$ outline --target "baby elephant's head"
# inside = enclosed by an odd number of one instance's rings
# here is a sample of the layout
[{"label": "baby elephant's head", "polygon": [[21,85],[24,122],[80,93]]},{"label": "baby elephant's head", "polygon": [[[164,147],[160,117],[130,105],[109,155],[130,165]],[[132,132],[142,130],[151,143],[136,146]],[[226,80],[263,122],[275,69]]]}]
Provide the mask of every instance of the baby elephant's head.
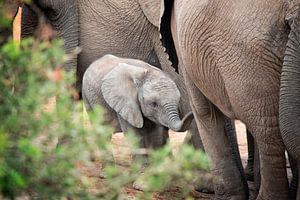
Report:
[{"label": "baby elephant's head", "polygon": [[127,63],[119,63],[119,65],[109,72],[103,79],[103,83],[101,88],[104,98],[108,105],[116,111],[119,115],[133,126],[139,128],[143,128],[143,115],[147,118],[156,123],[170,128],[175,131],[185,131],[189,126],[193,118],[192,114],[190,113],[181,120],[179,117],[178,106],[179,108],[180,94],[178,88],[172,79],[165,75],[162,71],[151,66],[145,68],[126,64]]}]

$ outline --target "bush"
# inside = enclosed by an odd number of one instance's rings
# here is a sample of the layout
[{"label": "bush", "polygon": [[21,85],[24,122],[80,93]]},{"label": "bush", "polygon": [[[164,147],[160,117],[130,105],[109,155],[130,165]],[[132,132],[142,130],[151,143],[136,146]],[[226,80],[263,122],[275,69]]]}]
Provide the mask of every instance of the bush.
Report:
[{"label": "bush", "polygon": [[[71,102],[72,91],[68,75],[53,66],[61,66],[64,54],[60,47],[61,43],[55,42],[52,46],[48,43],[37,43],[32,40],[27,40],[22,43],[20,47],[15,42],[9,42],[1,48],[0,55],[1,62],[0,67],[0,102],[2,106],[0,108],[0,119],[1,123],[0,132],[0,160],[1,164],[0,173],[0,186],[2,194],[13,198],[24,191],[36,193],[40,199],[56,199],[63,196],[70,197],[78,197],[87,195],[76,187],[80,179],[80,175],[74,167],[75,161],[80,160],[88,160],[90,154],[93,147],[87,139],[90,136],[94,138],[90,141],[98,142],[97,133],[104,132],[112,132],[105,127],[101,126],[102,130],[98,131],[92,135],[85,130],[82,124],[82,106],[78,103]],[[50,99],[56,96],[56,106],[52,106],[54,108],[47,111],[45,107]],[[67,140],[67,142],[58,146],[52,141],[58,138],[60,140]]]}]

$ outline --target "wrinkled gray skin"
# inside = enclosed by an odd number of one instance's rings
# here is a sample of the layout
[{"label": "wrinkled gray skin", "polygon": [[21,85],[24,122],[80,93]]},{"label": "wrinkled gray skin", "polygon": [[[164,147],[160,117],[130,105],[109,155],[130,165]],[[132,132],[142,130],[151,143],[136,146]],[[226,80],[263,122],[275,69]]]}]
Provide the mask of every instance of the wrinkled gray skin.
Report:
[{"label": "wrinkled gray skin", "polygon": [[[285,50],[289,32],[289,27],[286,22],[286,15],[289,9],[289,1],[275,0],[256,0],[252,1],[220,0],[203,1],[193,0],[175,0],[172,15],[172,33],[187,87],[193,112],[206,152],[211,159],[215,181],[215,199],[246,199],[247,195],[237,168],[233,167],[234,166],[229,143],[223,131],[224,115],[234,119],[239,119],[244,122],[254,137],[259,150],[260,158],[261,185],[257,199],[288,199],[288,184],[285,161],[285,143],[289,151],[299,160],[299,138],[297,132],[299,123],[294,122],[294,128],[290,128],[291,124],[299,115],[292,115],[292,119],[287,119],[286,128],[295,131],[283,133],[283,140],[279,128],[279,101],[280,77],[284,58],[286,66],[290,59],[298,60],[299,56],[299,49],[292,46],[299,39],[295,35],[290,35],[287,52]],[[292,96],[285,107],[291,114],[291,110],[297,110],[296,98]],[[296,85],[293,81],[300,81],[296,77],[296,69],[290,70],[294,78],[289,78],[291,88]],[[290,63],[299,69],[299,62]],[[291,90],[290,93],[294,95],[296,90]],[[298,31],[300,25],[295,23]],[[281,92],[282,99],[288,97],[282,97],[284,88]],[[220,152],[219,146],[223,146]],[[293,42],[289,41],[294,37]]]},{"label": "wrinkled gray skin", "polygon": [[288,42],[286,48],[282,71],[281,82],[280,95],[279,112],[279,116],[280,128],[283,140],[290,156],[290,162],[292,169],[293,174],[293,178],[290,189],[291,193],[289,199],[300,199],[300,182],[299,178],[300,168],[300,122],[299,124],[300,116],[300,46],[300,16],[299,1],[293,1],[294,4],[290,5],[290,9],[286,18],[287,18],[291,30],[288,36]]},{"label": "wrinkled gray skin", "polygon": [[[172,67],[161,43],[158,28],[159,23],[160,1],[158,0],[147,1],[135,0],[112,0],[108,1],[98,0],[89,1],[79,0],[36,0],[35,2],[48,18],[50,23],[58,33],[60,37],[64,39],[66,52],[70,53],[79,45],[83,51],[79,55],[72,58],[69,62],[65,64],[64,69],[77,71],[77,87],[81,92],[81,84],[83,75],[88,66],[94,61],[108,53],[118,56],[142,60],[159,68],[166,72],[175,82],[182,96],[179,109],[181,117],[191,111],[189,106],[188,99],[182,76],[178,75]],[[32,35],[36,28],[37,22],[36,15],[28,5],[23,5],[22,24],[22,37]],[[201,140],[197,130],[195,122],[191,123],[192,141],[193,145],[198,148],[203,148]],[[109,120],[116,121],[113,115],[107,116]],[[112,123],[117,130],[120,130],[118,123]]]},{"label": "wrinkled gray skin", "polygon": [[[53,28],[57,32],[58,36],[64,40],[64,49],[66,53],[70,53],[74,51],[79,45],[79,25],[78,23],[79,19],[77,2],[73,0],[35,0],[32,2],[36,2],[36,7],[23,4],[22,6],[21,29],[21,37],[32,36],[37,28],[38,24],[38,18],[36,12],[42,12],[46,16],[48,21]],[[76,69],[77,63],[77,56],[73,56],[70,60],[69,59],[63,68],[69,71]]]},{"label": "wrinkled gray skin", "polygon": [[180,93],[175,83],[166,75],[160,70],[140,60],[122,58],[111,55],[106,55],[91,64],[84,74],[82,92],[84,102],[88,111],[97,106],[104,106],[108,113],[114,113],[118,118],[123,132],[126,133],[129,129],[133,129],[136,134],[141,137],[140,147],[147,148],[153,147],[154,148],[161,147],[166,141],[162,139],[165,133],[164,127],[168,127],[174,131],[184,131],[190,124],[193,118],[188,115],[182,121],[179,117],[178,106],[179,108]]}]

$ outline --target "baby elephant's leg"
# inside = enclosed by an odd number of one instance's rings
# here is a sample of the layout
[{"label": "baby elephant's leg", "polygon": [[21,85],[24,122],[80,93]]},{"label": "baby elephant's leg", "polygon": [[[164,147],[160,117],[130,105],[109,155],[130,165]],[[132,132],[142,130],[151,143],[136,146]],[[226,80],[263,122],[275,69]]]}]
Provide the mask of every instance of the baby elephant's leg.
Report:
[{"label": "baby elephant's leg", "polygon": [[144,147],[144,148],[149,149],[157,149],[162,147],[166,144],[169,137],[168,131],[169,129],[168,128],[161,125],[156,124],[148,119],[144,119],[144,126],[140,132],[140,134],[141,134]]},{"label": "baby elephant's leg", "polygon": [[[160,125],[158,125],[146,118],[142,119],[144,120],[144,124],[142,128],[136,128],[132,126],[126,121],[120,117],[119,116],[119,121],[122,129],[125,135],[131,131],[138,137],[139,143],[139,148],[138,150],[133,152],[133,161],[134,163],[140,160],[141,159],[143,159],[143,163],[140,170],[142,174],[143,173],[148,164],[148,150],[152,149],[156,149],[161,147],[165,145],[169,136],[168,133],[168,129]],[[144,190],[145,186],[145,184],[140,178],[133,183],[133,187],[138,190]]]},{"label": "baby elephant's leg", "polygon": [[[127,137],[128,133],[132,133],[137,137],[138,141],[138,149],[134,149],[132,153],[133,155],[133,160],[136,161],[139,159],[145,158],[146,153],[145,151],[146,149],[144,136],[145,134],[144,128],[137,128],[133,126],[121,117],[119,115],[118,117],[120,125],[125,137]],[[145,161],[146,163],[146,160]]]}]

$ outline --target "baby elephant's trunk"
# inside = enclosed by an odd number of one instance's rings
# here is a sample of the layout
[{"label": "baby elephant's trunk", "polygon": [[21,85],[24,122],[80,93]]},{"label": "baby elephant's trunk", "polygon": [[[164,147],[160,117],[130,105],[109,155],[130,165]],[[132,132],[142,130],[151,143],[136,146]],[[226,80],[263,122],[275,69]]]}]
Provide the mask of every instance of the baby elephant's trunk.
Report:
[{"label": "baby elephant's trunk", "polygon": [[178,115],[178,114],[171,117],[170,119],[169,128],[173,130],[174,131],[178,132],[182,132],[186,131],[189,127],[193,119],[193,115],[192,112],[189,112],[181,121],[180,119]]}]

